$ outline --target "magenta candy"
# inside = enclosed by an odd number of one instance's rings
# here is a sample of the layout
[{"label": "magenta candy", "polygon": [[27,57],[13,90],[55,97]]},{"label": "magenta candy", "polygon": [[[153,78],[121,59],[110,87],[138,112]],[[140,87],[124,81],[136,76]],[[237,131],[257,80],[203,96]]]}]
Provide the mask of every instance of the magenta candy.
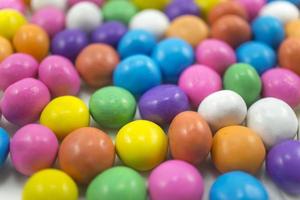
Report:
[{"label": "magenta candy", "polygon": [[179,87],[186,93],[194,107],[198,107],[198,106],[204,98],[213,93],[222,89],[222,81],[220,75],[209,67],[202,65],[193,65],[185,70],[181,75],[179,81]]},{"label": "magenta candy", "polygon": [[45,106],[49,103],[50,99],[50,94],[48,89],[41,81],[31,78],[25,78],[9,86],[5,91],[2,98],[1,105],[2,114],[8,121],[12,123],[20,126],[28,124],[37,121],[39,118],[39,116]]},{"label": "magenta candy", "polygon": [[196,57],[199,64],[205,65],[213,69],[221,75],[223,74],[228,67],[235,63],[236,63],[236,57],[234,49],[226,43],[222,41],[214,39],[207,39],[200,43],[197,48],[196,53]]},{"label": "magenta candy", "polygon": [[68,0],[69,5],[71,6],[75,4],[80,2],[87,1],[92,2],[100,6],[102,6],[105,2],[105,0]]},{"label": "magenta candy", "polygon": [[34,14],[31,19],[31,22],[38,25],[44,29],[48,34],[51,38],[52,37],[57,33],[63,30],[65,26],[65,16],[64,12],[59,9],[55,7],[46,7],[39,10],[35,13]]},{"label": "magenta candy", "polygon": [[203,178],[196,168],[190,164],[183,161],[175,160],[170,160],[172,161],[167,161],[163,163],[153,170],[149,178],[149,187],[150,199],[153,200],[198,200],[202,199],[204,188]]},{"label": "magenta candy", "polygon": [[14,9],[22,13],[25,13],[26,7],[23,1],[24,0],[0,0],[0,9],[5,9],[7,8]]},{"label": "magenta candy", "polygon": [[10,153],[13,165],[17,171],[24,175],[29,176],[38,171],[46,168],[50,168],[56,159],[56,155],[58,150],[58,141],[54,133],[48,128],[41,125],[35,124],[30,124],[25,126],[18,130],[12,138],[10,145]]},{"label": "magenta candy", "polygon": [[0,65],[0,90],[4,90],[9,86],[14,83],[24,78],[28,78],[32,77],[32,78],[36,77],[38,70],[38,62],[31,56],[27,54],[20,53],[16,53],[11,55],[4,60],[3,61]]},{"label": "magenta candy", "polygon": [[266,0],[237,0],[237,2],[238,2],[244,7],[248,14],[248,16],[251,22],[259,13],[259,12],[264,5],[266,4]]},{"label": "magenta candy", "polygon": [[268,71],[264,73],[262,77],[263,87],[263,97],[274,97],[282,100],[289,104],[291,107],[295,107],[300,104],[300,77],[292,71],[288,69],[279,68],[275,68],[275,69],[268,70]]}]

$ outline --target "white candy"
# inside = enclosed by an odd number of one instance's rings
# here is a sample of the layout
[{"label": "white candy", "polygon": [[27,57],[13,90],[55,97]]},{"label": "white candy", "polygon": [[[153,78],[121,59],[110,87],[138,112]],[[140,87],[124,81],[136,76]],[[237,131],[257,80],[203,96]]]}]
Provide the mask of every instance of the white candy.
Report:
[{"label": "white candy", "polygon": [[52,6],[58,8],[62,10],[65,10],[67,7],[67,0],[31,0],[31,8],[35,11],[39,10],[40,9],[48,6]]},{"label": "white candy", "polygon": [[80,2],[82,3],[75,4],[68,12],[66,18],[66,24],[67,28],[72,29],[79,29],[86,32],[89,32],[93,30],[97,27],[102,24],[103,18],[102,13],[100,9],[96,4],[89,2]]},{"label": "white candy", "polygon": [[246,117],[247,113],[247,108],[246,104],[243,99],[240,95],[232,91],[228,90],[223,90],[214,93],[206,97],[200,104],[198,109],[198,113],[206,120],[214,131],[216,131],[221,128],[232,125],[238,125],[243,123]]},{"label": "white candy", "polygon": [[249,109],[247,116],[247,126],[254,131],[261,137],[265,144],[268,148],[273,146],[284,140],[288,139],[292,139],[296,136],[298,128],[298,121],[297,117],[295,113],[289,105],[283,101],[275,98],[265,98],[258,101],[252,105]]},{"label": "white candy", "polygon": [[292,20],[298,19],[300,15],[298,8],[293,4],[287,1],[275,1],[265,5],[261,10],[260,13],[261,16],[272,16],[277,18],[284,24]]},{"label": "white candy", "polygon": [[157,10],[149,9],[147,9],[140,12],[134,16],[131,20],[129,24],[130,29],[140,29],[145,30],[152,33],[158,38],[162,38],[170,24],[168,17],[162,12]]}]

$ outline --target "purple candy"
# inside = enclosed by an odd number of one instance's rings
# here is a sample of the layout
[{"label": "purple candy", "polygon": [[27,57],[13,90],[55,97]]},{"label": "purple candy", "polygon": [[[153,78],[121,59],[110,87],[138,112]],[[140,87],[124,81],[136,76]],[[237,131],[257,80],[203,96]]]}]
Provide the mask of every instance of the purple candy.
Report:
[{"label": "purple candy", "polygon": [[115,21],[111,21],[103,24],[94,30],[91,35],[91,41],[94,43],[105,43],[115,47],[117,46],[120,40],[127,31],[127,27],[123,24],[119,22]]},{"label": "purple candy", "polygon": [[266,166],[267,171],[270,176],[275,183],[284,190],[289,193],[296,195],[300,195],[300,175],[299,171],[300,167],[300,141],[288,140],[277,145],[271,149],[267,157]]},{"label": "purple candy", "polygon": [[158,124],[163,125],[171,122],[174,117],[181,112],[189,110],[189,103],[188,98],[184,92],[180,88],[175,85],[160,85],[150,90],[144,94],[141,98],[139,102],[139,110],[142,118],[152,121]]},{"label": "purple candy", "polygon": [[53,39],[51,44],[52,54],[55,54],[63,56],[74,62],[77,57],[77,56],[81,51],[81,50],[89,44],[89,40],[87,35],[86,33],[79,30],[72,29],[67,29],[55,35]]},{"label": "purple candy", "polygon": [[165,14],[170,18],[168,19],[172,20],[179,16],[186,15],[194,15],[199,16],[200,14],[200,10],[198,6],[196,5],[194,1],[190,0],[174,0],[173,2],[168,5],[165,9]]}]

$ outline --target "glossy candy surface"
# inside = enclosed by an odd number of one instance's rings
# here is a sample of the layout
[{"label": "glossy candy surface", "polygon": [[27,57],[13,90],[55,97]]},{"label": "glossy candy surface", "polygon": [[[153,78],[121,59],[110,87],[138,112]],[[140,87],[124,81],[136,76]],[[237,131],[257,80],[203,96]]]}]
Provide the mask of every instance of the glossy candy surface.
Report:
[{"label": "glossy candy surface", "polygon": [[278,59],[280,66],[291,70],[300,75],[300,70],[299,66],[300,62],[300,57],[298,56],[300,52],[300,39],[298,38],[288,38],[282,42],[280,46],[278,52]]},{"label": "glossy candy surface", "polygon": [[5,38],[1,36],[0,37],[0,62],[1,62],[6,58],[13,53],[13,49],[12,45],[9,40],[8,40]]},{"label": "glossy candy surface", "polygon": [[8,133],[7,133],[5,129],[1,128],[0,129],[0,166],[1,168],[4,164],[7,158],[9,151],[10,141],[10,137]]},{"label": "glossy candy surface", "polygon": [[171,21],[178,17],[184,15],[191,15],[200,16],[201,12],[200,10],[201,10],[193,0],[177,0],[173,1],[166,6],[164,11]]}]

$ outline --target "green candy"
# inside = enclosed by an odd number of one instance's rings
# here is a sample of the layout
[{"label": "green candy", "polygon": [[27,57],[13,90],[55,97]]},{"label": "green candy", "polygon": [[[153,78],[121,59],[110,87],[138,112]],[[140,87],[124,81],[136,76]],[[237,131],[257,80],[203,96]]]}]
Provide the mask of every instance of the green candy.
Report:
[{"label": "green candy", "polygon": [[240,63],[236,64],[235,64],[228,68],[224,75],[223,79],[224,89],[235,91],[237,93],[242,97],[248,106],[249,106],[257,100],[260,96],[260,95],[262,88],[262,83],[260,77],[256,71],[255,68],[248,64]]},{"label": "green candy", "polygon": [[105,171],[96,177],[91,183],[88,187],[86,196],[87,200],[147,200],[147,192],[145,180],[135,171],[129,168],[125,167],[115,167]]},{"label": "green candy", "polygon": [[90,112],[94,120],[101,126],[105,128],[119,128],[128,123],[132,121],[135,115],[136,109],[136,102],[134,97],[131,93],[124,89],[119,87],[109,86],[110,87],[105,87],[98,90],[92,95],[89,102],[89,106]]},{"label": "green candy", "polygon": [[137,9],[134,4],[131,3],[131,1],[121,0],[112,0],[114,1],[110,1],[105,4],[102,9],[104,17],[104,18],[106,21],[110,21],[114,20],[122,22],[126,24],[128,24],[132,17],[137,13]]}]

